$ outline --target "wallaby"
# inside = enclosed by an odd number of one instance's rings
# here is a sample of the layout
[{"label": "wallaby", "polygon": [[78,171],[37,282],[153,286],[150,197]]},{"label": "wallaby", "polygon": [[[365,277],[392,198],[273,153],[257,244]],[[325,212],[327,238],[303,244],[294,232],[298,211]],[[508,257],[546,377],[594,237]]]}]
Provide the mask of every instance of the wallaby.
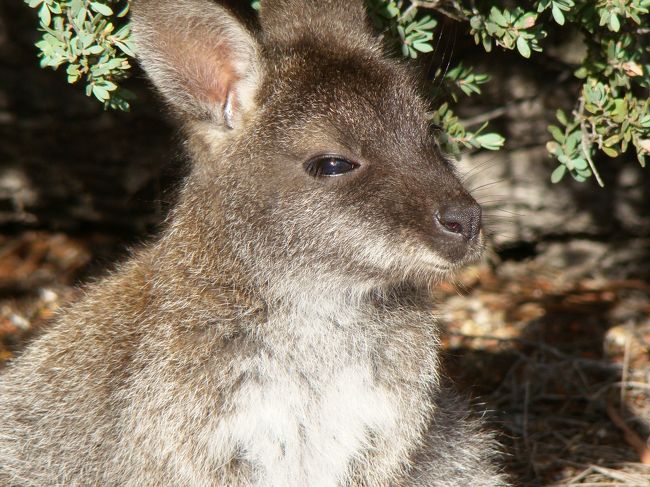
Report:
[{"label": "wallaby", "polygon": [[362,0],[262,0],[259,29],[250,29],[228,8],[203,0],[133,0],[132,23],[141,65],[183,125],[192,166],[161,236],[102,281],[89,286],[81,301],[70,307],[4,371],[0,384],[0,485],[59,486],[497,486],[507,484],[493,460],[493,441],[477,422],[467,419],[467,408],[441,383],[438,332],[429,297],[429,286],[480,255],[483,245],[480,207],[463,187],[452,165],[439,151],[426,118],[427,105],[418,93],[416,77],[406,65],[389,57],[368,25]]}]

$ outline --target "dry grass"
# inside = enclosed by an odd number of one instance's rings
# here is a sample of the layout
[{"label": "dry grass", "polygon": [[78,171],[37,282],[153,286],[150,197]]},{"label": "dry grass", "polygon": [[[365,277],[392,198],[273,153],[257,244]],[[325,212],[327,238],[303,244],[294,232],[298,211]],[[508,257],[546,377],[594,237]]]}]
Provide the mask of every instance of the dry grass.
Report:
[{"label": "dry grass", "polygon": [[447,319],[449,330],[446,341],[449,373],[460,385],[487,405],[489,421],[500,433],[507,454],[505,462],[517,485],[538,486],[597,485],[650,486],[650,451],[646,442],[650,431],[650,287],[644,281],[614,281],[582,275],[566,279],[567,273],[549,268],[546,264],[532,261],[497,266],[497,272],[486,266],[467,271],[456,288],[443,286],[443,314]]}]

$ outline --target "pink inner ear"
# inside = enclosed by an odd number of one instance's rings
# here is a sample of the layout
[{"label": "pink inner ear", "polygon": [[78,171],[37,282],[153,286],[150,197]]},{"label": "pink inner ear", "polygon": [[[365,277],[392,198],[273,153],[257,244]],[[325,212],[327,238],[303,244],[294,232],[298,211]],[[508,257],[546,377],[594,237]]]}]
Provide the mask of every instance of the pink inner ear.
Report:
[{"label": "pink inner ear", "polygon": [[189,76],[187,89],[194,93],[196,97],[203,98],[207,103],[222,106],[226,103],[229,90],[232,84],[236,81],[237,77],[230,59],[231,50],[225,42],[221,42],[215,46],[210,48],[210,52],[201,54],[197,52],[191,54],[187,62],[189,67],[195,66],[195,71],[189,71],[196,73],[195,77]]},{"label": "pink inner ear", "polygon": [[[180,35],[176,32],[159,29],[158,34],[158,42],[161,47],[160,51],[168,56],[165,63],[170,70],[167,74],[171,75],[170,84],[175,86],[168,86],[177,92],[171,96],[176,96],[180,99],[184,99],[194,105],[198,101],[199,108],[211,112],[222,110],[226,102],[230,91],[239,78],[235,70],[233,57],[235,54],[228,43],[223,39],[218,38],[214,31],[207,31],[206,27],[199,25],[185,35]],[[235,100],[230,101],[233,105]]]}]

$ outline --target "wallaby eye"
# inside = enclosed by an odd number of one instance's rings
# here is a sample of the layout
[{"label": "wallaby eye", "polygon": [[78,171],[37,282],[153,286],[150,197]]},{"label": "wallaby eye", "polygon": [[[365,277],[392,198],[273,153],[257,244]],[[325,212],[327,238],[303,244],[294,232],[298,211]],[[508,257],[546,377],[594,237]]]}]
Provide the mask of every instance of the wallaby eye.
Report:
[{"label": "wallaby eye", "polygon": [[305,166],[307,172],[312,176],[316,177],[325,176],[329,177],[334,176],[338,176],[351,171],[359,167],[359,164],[334,156],[322,156],[311,160]]}]

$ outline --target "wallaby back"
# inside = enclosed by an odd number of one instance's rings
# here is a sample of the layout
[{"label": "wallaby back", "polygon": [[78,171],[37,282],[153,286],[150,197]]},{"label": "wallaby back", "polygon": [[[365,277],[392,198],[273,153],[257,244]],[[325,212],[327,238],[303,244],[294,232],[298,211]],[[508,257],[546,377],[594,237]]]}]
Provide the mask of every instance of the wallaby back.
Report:
[{"label": "wallaby back", "polygon": [[492,464],[492,440],[465,417],[465,408],[439,381],[437,325],[431,314],[428,286],[481,254],[480,208],[467,192],[432,138],[415,77],[406,66],[388,57],[367,24],[362,0],[262,0],[259,32],[251,32],[229,9],[205,0],[133,0],[132,20],[141,64],[186,132],[191,171],[159,240],[143,248],[104,280],[89,287],[83,299],[60,314],[56,322],[5,370],[0,380],[0,480],[10,485],[349,486],[492,486],[504,484]]}]

